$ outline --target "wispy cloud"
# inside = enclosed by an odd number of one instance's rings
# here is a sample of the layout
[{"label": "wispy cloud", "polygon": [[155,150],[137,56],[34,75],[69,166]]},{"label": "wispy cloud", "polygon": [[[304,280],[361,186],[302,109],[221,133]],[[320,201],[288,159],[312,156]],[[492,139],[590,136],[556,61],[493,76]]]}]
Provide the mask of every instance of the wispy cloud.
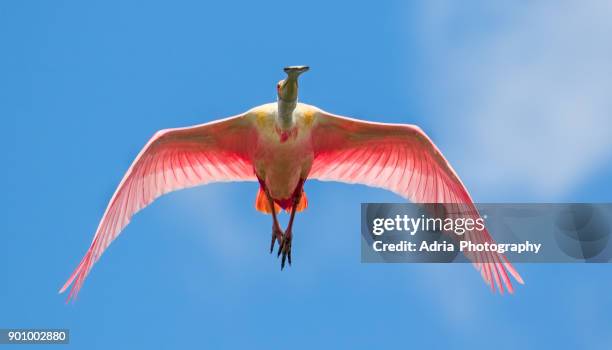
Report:
[{"label": "wispy cloud", "polygon": [[[432,112],[448,118],[445,123],[434,126],[436,132],[445,136],[444,150],[454,159],[461,159],[460,173],[479,185],[476,191],[489,194],[515,188],[525,188],[536,197],[551,199],[559,197],[593,174],[612,157],[612,40],[612,5],[608,2],[523,2],[521,7],[510,8],[488,5],[470,10],[463,2],[428,2],[420,24],[427,41],[424,46],[439,75],[426,86]],[[474,23],[474,11],[479,13]]]}]

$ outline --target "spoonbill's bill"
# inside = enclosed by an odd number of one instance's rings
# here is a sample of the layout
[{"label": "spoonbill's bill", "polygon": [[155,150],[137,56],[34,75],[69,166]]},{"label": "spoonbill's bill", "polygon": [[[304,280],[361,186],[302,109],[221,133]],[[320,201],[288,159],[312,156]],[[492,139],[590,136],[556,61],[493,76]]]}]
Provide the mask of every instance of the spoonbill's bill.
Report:
[{"label": "spoonbill's bill", "polygon": [[[375,123],[333,115],[316,107],[298,102],[298,77],[308,70],[308,66],[291,66],[284,69],[288,76],[277,84],[277,101],[259,106],[233,117],[190,127],[160,130],[152,137],[134,160],[112,197],[98,226],[89,249],[60,292],[72,285],[69,298],[76,297],[93,265],[128,223],[134,214],[160,196],[174,190],[221,181],[258,181],[260,186],[255,201],[256,210],[272,215],[271,253],[277,241],[282,270],[286,261],[291,265],[291,250],[295,213],[306,209],[308,202],[302,186],[309,179],[363,184],[387,189],[417,203],[459,203],[475,210],[470,195],[453,169],[435,145],[421,129],[413,125]],[[513,291],[508,272],[521,284],[523,280],[505,257],[496,253],[484,253],[478,256],[469,256],[487,284],[493,289]],[[479,242],[493,242],[487,230],[463,235],[468,239]],[[277,215],[282,208],[290,213],[288,225],[283,232],[278,222]]]}]

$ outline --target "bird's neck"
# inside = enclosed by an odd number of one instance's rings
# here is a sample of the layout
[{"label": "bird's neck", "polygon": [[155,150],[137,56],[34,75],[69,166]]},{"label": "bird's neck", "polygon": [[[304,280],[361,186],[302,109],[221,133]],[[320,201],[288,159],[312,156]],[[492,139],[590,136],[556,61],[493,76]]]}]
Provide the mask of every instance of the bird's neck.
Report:
[{"label": "bird's neck", "polygon": [[297,100],[290,101],[286,101],[279,98],[278,100],[278,104],[277,123],[280,128],[284,130],[288,130],[294,127],[294,120],[293,113],[297,105]]}]

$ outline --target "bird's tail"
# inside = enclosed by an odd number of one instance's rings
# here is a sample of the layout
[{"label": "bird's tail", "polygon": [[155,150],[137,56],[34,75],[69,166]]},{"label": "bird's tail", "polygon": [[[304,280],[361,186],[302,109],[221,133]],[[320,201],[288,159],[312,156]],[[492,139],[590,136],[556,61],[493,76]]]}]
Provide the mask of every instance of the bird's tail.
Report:
[{"label": "bird's tail", "polygon": [[[256,198],[255,205],[256,210],[268,214],[272,213],[269,202],[262,188],[260,188]],[[291,209],[291,201],[289,198],[288,200],[282,201],[280,205],[278,203],[274,203],[274,209],[277,214],[283,209],[290,213]],[[306,193],[302,191],[301,197],[296,209],[297,212],[301,212],[307,208],[308,204]]]},{"label": "bird's tail", "polygon": [[[260,186],[256,199],[255,204],[255,206],[256,210],[267,214],[271,214],[272,213],[272,209],[268,200],[264,192]],[[277,214],[278,213],[280,212],[281,208],[278,204],[274,203],[274,210]]]},{"label": "bird's tail", "polygon": [[[306,194],[303,190],[301,196],[301,197],[296,209],[297,212],[300,212],[304,210],[308,207],[308,202]],[[289,212],[292,210],[289,208],[285,211]]]}]

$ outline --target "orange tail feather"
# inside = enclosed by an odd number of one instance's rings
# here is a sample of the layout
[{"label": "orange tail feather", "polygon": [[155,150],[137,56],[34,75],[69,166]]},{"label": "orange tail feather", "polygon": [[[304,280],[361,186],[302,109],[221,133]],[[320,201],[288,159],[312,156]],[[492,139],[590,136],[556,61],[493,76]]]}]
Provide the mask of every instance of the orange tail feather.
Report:
[{"label": "orange tail feather", "polygon": [[[271,214],[272,212],[269,202],[263,190],[260,188],[257,195],[255,203],[255,206],[256,210],[267,214]],[[276,213],[280,212],[281,208],[276,204],[274,204],[274,209]]]},{"label": "orange tail feather", "polygon": [[[302,194],[299,202],[296,208],[296,212],[300,212],[304,210],[308,207],[308,202],[307,197],[305,191],[302,191]],[[286,209],[286,212],[290,213],[291,212],[291,208],[290,207]]]}]

